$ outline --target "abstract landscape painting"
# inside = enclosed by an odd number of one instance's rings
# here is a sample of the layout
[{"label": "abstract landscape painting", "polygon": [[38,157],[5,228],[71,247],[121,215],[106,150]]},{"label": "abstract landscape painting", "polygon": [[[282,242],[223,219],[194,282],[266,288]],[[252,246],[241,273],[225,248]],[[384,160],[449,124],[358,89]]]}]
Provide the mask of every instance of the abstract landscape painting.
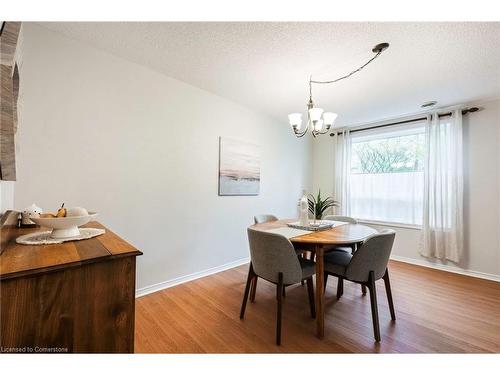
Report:
[{"label": "abstract landscape painting", "polygon": [[260,187],[260,149],[258,145],[225,137],[219,137],[219,195],[223,196],[230,195],[258,195]]}]

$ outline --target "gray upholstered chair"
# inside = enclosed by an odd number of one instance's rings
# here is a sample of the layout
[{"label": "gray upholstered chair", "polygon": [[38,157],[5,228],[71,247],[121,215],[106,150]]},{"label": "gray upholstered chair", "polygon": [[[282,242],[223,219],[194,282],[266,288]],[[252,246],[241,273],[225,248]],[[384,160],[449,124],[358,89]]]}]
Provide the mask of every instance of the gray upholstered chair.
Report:
[{"label": "gray upholstered chair", "polygon": [[358,222],[357,220],[353,218],[348,216],[334,215],[328,215],[322,218],[324,220],[328,220],[345,222],[353,224],[357,224]]},{"label": "gray upholstered chair", "polygon": [[302,280],[306,280],[308,291],[311,316],[315,319],[315,311],[314,294],[312,277],[315,272],[315,264],[313,261],[297,257],[295,250],[291,242],[284,236],[277,234],[248,228],[248,235],[251,259],[245,291],[240,313],[240,319],[243,319],[248,298],[251,281],[256,277],[262,278],[272,283],[277,285],[276,293],[277,295],[277,313],[276,344],[280,346],[281,340],[282,297],[283,291],[285,286],[298,283]]},{"label": "gray upholstered chair", "polygon": [[334,251],[325,255],[325,285],[329,274],[338,277],[337,299],[341,298],[343,291],[343,280],[345,279],[363,285],[369,289],[370,293],[372,316],[375,340],[380,342],[380,333],[376,293],[375,281],[381,278],[384,280],[388,302],[392,320],[396,319],[395,315],[388,270],[387,267],[395,236],[395,230],[386,230],[371,236],[364,242],[354,254],[340,251]]},{"label": "gray upholstered chair", "polygon": [[[280,220],[275,215],[269,214],[261,214],[259,215],[255,215],[254,218],[254,223],[257,224],[275,221]],[[255,277],[251,284],[250,295],[250,301],[253,302],[255,301],[256,292],[257,284],[257,278]],[[296,250],[297,254],[302,257],[304,256],[304,251],[302,250]],[[283,296],[285,296],[285,289],[283,289]],[[301,281],[301,285],[304,285],[304,281]]]},{"label": "gray upholstered chair", "polygon": [[[259,215],[255,215],[254,218],[254,223],[257,224],[275,221],[280,220],[275,215],[269,214],[261,214]],[[256,292],[257,284],[257,277],[254,277],[254,278],[251,283],[250,294],[250,301],[253,302],[255,301]],[[285,293],[284,290],[283,293]]]},{"label": "gray upholstered chair", "polygon": [[[324,220],[328,220],[344,222],[351,224],[357,224],[358,222],[357,220],[353,218],[348,216],[334,215],[328,215],[322,218]],[[355,251],[356,246],[357,245],[353,244],[350,246],[335,246],[335,250],[349,252],[347,253],[351,253]]]},{"label": "gray upholstered chair", "polygon": [[262,215],[258,215],[254,216],[254,223],[256,224],[268,222],[273,221],[277,221],[278,219],[277,217],[271,214],[260,214]]}]

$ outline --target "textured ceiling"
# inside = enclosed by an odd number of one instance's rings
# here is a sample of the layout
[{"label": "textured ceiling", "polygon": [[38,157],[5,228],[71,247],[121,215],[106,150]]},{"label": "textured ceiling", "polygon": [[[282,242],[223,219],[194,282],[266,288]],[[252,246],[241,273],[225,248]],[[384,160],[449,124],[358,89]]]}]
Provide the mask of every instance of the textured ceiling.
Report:
[{"label": "textured ceiling", "polygon": [[480,99],[500,97],[500,23],[267,23],[263,22],[223,23],[198,22],[180,23],[165,22],[155,23],[140,22],[136,23],[39,23],[44,27],[82,41],[185,82],[212,92],[269,115],[286,123],[288,112],[304,111],[308,97],[308,76],[321,80],[335,78],[352,70],[372,56],[371,47],[380,42],[389,42],[391,47],[373,63],[352,78],[333,85],[314,86],[313,95],[316,105],[338,113],[337,125],[355,124],[418,111],[423,101],[438,100],[438,106],[458,104]]}]

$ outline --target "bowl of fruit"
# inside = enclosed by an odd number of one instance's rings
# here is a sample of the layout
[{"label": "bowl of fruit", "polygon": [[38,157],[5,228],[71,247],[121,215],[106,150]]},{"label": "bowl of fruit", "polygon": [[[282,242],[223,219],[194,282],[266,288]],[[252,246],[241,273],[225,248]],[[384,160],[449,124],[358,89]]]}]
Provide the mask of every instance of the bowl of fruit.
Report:
[{"label": "bowl of fruit", "polygon": [[93,212],[89,212],[84,208],[81,207],[65,208],[63,203],[61,207],[56,214],[50,213],[44,213],[40,214],[40,217],[32,217],[31,220],[40,226],[52,229],[51,237],[57,239],[77,237],[81,235],[78,227],[87,223],[96,217],[97,213]]}]

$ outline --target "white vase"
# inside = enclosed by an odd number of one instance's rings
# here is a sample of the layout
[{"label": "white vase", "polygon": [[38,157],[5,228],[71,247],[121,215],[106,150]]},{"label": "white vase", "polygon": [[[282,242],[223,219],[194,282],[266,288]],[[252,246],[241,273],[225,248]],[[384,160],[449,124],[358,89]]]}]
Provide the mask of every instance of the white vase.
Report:
[{"label": "white vase", "polygon": [[303,189],[303,195],[299,202],[299,224],[302,226],[307,226],[309,223],[308,215],[309,211],[309,207],[307,195],[307,191]]}]

